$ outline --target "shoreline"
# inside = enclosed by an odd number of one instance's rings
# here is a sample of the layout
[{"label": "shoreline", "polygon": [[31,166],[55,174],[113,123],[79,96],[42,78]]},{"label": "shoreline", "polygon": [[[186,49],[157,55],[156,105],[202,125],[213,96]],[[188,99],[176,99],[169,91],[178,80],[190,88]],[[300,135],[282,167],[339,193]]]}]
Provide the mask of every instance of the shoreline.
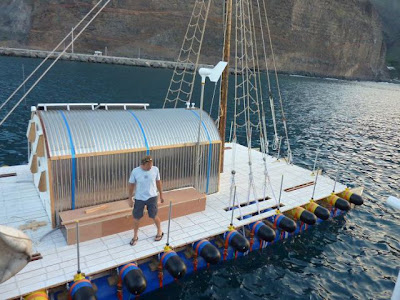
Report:
[{"label": "shoreline", "polygon": [[[151,59],[120,57],[101,55],[74,53],[66,52],[61,56],[60,60],[95,63],[113,64],[120,65],[157,68],[174,69],[176,67],[179,69],[194,70],[194,64],[181,63],[170,61]],[[28,49],[0,47],[0,56],[8,56],[19,57],[36,58],[45,59],[52,51]],[[48,59],[56,59],[61,52],[57,51],[52,54]],[[208,65],[199,65],[199,67],[211,67]]]},{"label": "shoreline", "polygon": [[[112,64],[129,66],[171,69],[187,70],[192,71],[194,70],[194,64],[182,63],[164,60],[141,58],[135,58],[111,56],[66,52],[59,60],[70,61],[92,63]],[[304,72],[300,71],[298,72],[278,71],[278,74],[295,77],[314,78],[330,80],[335,80],[375,82],[383,82],[396,84],[400,83],[398,80],[378,80],[353,77],[351,78],[342,76],[334,77],[330,75],[325,75],[317,73]],[[14,48],[0,47],[0,56],[5,56],[20,57],[44,59],[52,51],[30,49]],[[58,51],[52,54],[49,59],[54,59],[62,52]],[[199,64],[199,68],[203,67],[212,68],[212,65],[204,64]],[[230,73],[234,75],[234,68],[230,68]],[[260,71],[265,72],[265,69]],[[271,69],[269,72],[272,73]]]}]

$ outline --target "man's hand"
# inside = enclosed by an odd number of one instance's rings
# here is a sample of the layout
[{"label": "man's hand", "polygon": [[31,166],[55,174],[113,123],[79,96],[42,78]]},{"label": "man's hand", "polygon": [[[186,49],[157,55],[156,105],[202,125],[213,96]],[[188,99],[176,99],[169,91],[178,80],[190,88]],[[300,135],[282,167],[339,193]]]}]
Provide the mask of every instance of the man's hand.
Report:
[{"label": "man's hand", "polygon": [[129,183],[128,186],[128,199],[130,207],[133,207],[133,197],[135,189],[136,184]]},{"label": "man's hand", "polygon": [[164,203],[163,192],[162,188],[162,184],[161,180],[156,180],[156,182],[157,188],[159,192],[160,202],[163,203]]}]

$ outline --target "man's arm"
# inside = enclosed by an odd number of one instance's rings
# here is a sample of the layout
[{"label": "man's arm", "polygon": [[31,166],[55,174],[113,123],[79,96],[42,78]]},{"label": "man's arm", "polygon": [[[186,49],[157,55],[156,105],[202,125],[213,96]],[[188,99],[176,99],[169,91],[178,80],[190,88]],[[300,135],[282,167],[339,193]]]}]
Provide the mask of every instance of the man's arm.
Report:
[{"label": "man's arm", "polygon": [[129,203],[132,207],[133,205],[133,201],[132,199],[133,197],[136,184],[134,183],[128,183],[128,197]]},{"label": "man's arm", "polygon": [[156,180],[156,182],[157,188],[159,192],[160,198],[161,203],[164,203],[163,193],[162,188],[162,184],[161,180]]}]

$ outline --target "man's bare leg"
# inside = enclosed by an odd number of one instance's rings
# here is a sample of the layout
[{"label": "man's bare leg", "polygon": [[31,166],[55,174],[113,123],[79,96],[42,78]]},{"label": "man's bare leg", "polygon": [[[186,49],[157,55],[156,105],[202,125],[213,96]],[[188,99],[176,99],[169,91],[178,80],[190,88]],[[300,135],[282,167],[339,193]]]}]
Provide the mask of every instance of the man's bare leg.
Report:
[{"label": "man's bare leg", "polygon": [[153,219],[155,224],[157,228],[157,236],[161,236],[163,232],[162,233],[160,218],[157,216]]},{"label": "man's bare leg", "polygon": [[140,220],[138,220],[134,218],[133,219],[133,226],[134,234],[133,238],[135,241],[138,237],[138,231]]}]

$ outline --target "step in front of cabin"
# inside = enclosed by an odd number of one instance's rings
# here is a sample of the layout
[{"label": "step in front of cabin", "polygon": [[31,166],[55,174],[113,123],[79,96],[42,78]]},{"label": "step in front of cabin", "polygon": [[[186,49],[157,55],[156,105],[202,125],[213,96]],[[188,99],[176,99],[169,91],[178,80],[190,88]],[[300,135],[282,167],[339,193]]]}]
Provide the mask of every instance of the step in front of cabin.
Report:
[{"label": "step in front of cabin", "polygon": [[[76,222],[79,222],[79,229],[80,241],[82,242],[122,232],[133,229],[133,224],[132,209],[129,200],[122,200],[104,204],[61,212],[60,215],[63,233],[69,245],[76,243]],[[195,188],[186,188],[164,192],[164,203],[158,203],[158,215],[162,221],[168,220],[169,204],[171,200],[172,208],[171,218],[175,218],[199,212],[204,211],[206,206],[206,195],[198,192]],[[149,218],[146,208],[143,217],[140,221],[140,227],[152,224],[153,220]]]}]

